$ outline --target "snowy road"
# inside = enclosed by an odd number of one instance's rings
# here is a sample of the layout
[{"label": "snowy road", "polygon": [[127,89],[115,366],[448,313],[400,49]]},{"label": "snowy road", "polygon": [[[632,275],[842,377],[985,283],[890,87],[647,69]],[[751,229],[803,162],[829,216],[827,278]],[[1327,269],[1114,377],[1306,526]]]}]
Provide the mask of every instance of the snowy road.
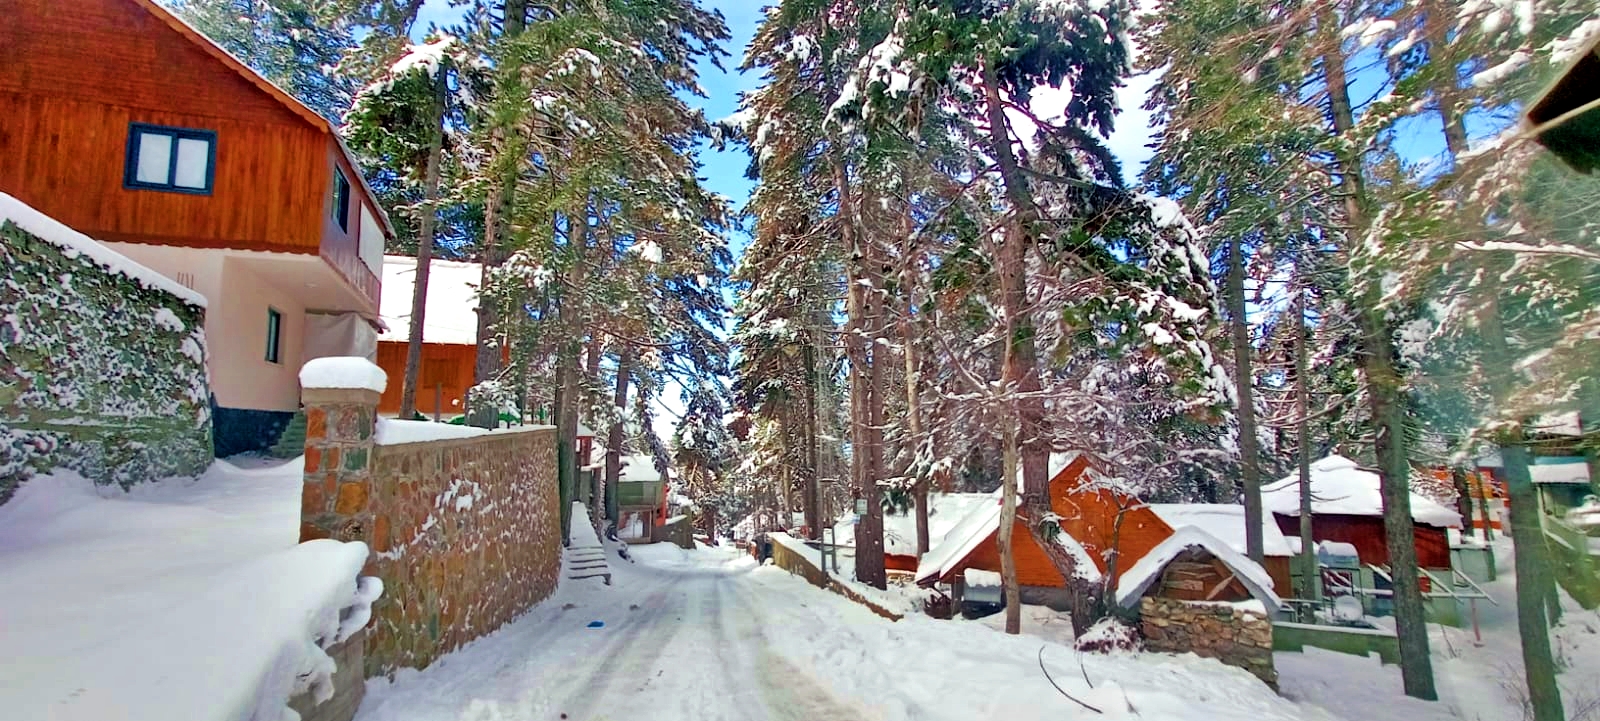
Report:
[{"label": "snowy road", "polygon": [[[357,721],[619,721],[626,719],[717,721],[817,721],[829,719],[1116,718],[1136,710],[1142,719],[1328,719],[1321,710],[1288,703],[1244,672],[1199,659],[1158,655],[1090,656],[1081,670],[1072,650],[1031,637],[1008,637],[975,622],[941,622],[915,616],[895,624],[772,567],[756,568],[748,558],[717,550],[686,552],[663,545],[638,549],[639,564],[613,561],[616,585],[566,581],[555,596],[505,628],[441,660],[425,671],[402,671],[393,682],[373,680]],[[1055,680],[1078,697],[1107,711],[1092,715],[1060,696],[1040,673],[1037,658],[1041,644]],[[599,630],[585,627],[595,619],[606,624]]]}]

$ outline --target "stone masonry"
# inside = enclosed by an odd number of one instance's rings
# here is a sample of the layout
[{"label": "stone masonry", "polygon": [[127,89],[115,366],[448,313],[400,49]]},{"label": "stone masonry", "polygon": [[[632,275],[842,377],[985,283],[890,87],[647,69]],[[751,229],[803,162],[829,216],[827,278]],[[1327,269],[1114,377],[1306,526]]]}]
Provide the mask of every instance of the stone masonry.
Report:
[{"label": "stone masonry", "polygon": [[1272,655],[1272,621],[1259,613],[1240,609],[1230,604],[1195,602],[1145,596],[1140,603],[1141,630],[1148,650],[1179,653],[1192,652],[1248,671],[1276,690],[1277,678]]},{"label": "stone masonry", "polygon": [[391,675],[398,667],[425,668],[436,658],[504,625],[555,590],[561,564],[554,428],[497,431],[484,436],[384,445],[374,443],[378,393],[365,390],[303,390],[307,430],[301,537],[365,541],[374,552],[362,574],[381,577],[385,592],[373,606],[373,620],[366,633],[365,676]]}]

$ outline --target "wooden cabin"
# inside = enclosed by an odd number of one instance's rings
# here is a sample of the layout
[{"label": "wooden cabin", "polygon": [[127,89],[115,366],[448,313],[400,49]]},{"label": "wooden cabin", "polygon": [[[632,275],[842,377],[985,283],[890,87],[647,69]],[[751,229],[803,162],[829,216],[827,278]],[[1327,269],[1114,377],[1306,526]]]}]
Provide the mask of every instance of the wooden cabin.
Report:
[{"label": "wooden cabin", "polygon": [[[1385,567],[1390,561],[1383,519],[1383,503],[1377,474],[1360,469],[1354,461],[1338,455],[1332,455],[1311,464],[1312,530],[1314,540],[1347,543],[1355,547],[1362,564]],[[1414,542],[1419,566],[1430,569],[1449,569],[1451,565],[1447,528],[1461,528],[1461,518],[1458,513],[1419,493],[1412,492],[1410,501],[1414,525]],[[1262,487],[1263,507],[1272,513],[1284,536],[1299,536],[1300,480],[1296,473]]]},{"label": "wooden cabin", "polygon": [[[1247,554],[1246,526],[1243,506],[1232,504],[1151,504],[1150,508],[1176,532],[1186,527],[1198,528],[1242,556]],[[1290,594],[1292,587],[1293,547],[1271,513],[1264,513],[1262,522],[1263,556],[1262,566],[1272,581],[1272,589],[1279,594]]]},{"label": "wooden cabin", "polygon": [[206,324],[216,452],[222,455],[269,446],[299,406],[298,370],[311,356],[372,355],[378,321],[381,251],[393,231],[333,124],[254,72],[153,0],[17,0],[7,3],[0,26],[0,44],[8,59],[0,66],[0,190],[206,297]]},{"label": "wooden cabin", "polygon": [[[1172,528],[1137,498],[1097,483],[1099,477],[1088,456],[1081,454],[1058,454],[1052,458],[1048,493],[1052,510],[1061,517],[1062,534],[1081,548],[1080,558],[1095,564],[1094,576],[1109,572],[1109,558],[1118,557],[1117,575],[1173,534]],[[998,547],[999,497],[992,504],[975,509],[944,537],[943,542],[924,555],[917,569],[917,583],[925,586],[956,581],[967,568],[996,572],[1001,569]],[[1064,605],[1066,581],[1033,538],[1025,522],[1019,518],[1013,531],[1014,553],[1024,602],[1056,606]]]},{"label": "wooden cabin", "polygon": [[[482,273],[480,264],[435,259],[429,263],[429,279],[422,333],[422,362],[419,370],[416,410],[425,416],[447,419],[464,413],[467,393],[473,383],[477,352],[478,290]],[[377,363],[392,379],[380,400],[379,413],[398,414],[408,349],[417,264],[413,256],[384,256],[381,312],[386,329],[377,339]]]}]

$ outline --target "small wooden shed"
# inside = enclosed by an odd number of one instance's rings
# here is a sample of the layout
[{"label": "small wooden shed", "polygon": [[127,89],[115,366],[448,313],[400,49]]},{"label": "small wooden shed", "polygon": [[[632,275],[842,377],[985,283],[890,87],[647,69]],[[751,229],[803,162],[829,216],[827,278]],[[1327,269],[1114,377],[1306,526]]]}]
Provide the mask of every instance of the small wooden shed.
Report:
[{"label": "small wooden shed", "polygon": [[1273,589],[1273,580],[1265,569],[1236,551],[1220,539],[1194,526],[1186,526],[1176,530],[1170,537],[1153,549],[1123,575],[1117,588],[1117,603],[1124,607],[1134,607],[1145,596],[1195,602],[1217,602],[1236,603],[1254,600],[1260,602],[1268,614],[1276,614],[1283,605]]}]

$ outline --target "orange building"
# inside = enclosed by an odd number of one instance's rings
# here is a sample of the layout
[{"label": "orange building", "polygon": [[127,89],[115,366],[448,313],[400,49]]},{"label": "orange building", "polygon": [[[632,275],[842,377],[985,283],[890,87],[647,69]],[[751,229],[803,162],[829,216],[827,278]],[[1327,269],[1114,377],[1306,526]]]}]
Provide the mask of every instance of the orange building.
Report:
[{"label": "orange building", "polygon": [[[1083,548],[1080,557],[1093,561],[1099,576],[1108,572],[1111,557],[1117,558],[1115,575],[1119,575],[1174,532],[1156,513],[1132,496],[1096,483],[1097,476],[1088,457],[1081,454],[1057,454],[1051,458],[1050,506],[1059,517],[1063,533]],[[967,569],[997,572],[1001,569],[998,548],[999,498],[994,503],[975,510],[945,536],[943,542],[921,558],[916,581],[924,586],[954,582]],[[1032,536],[1025,522],[1019,518],[1013,532],[1014,553],[1024,602],[1055,605],[1064,598],[1065,580]]]},{"label": "orange building", "polygon": [[[447,420],[464,412],[466,395],[473,383],[476,356],[478,289],[482,273],[480,264],[435,259],[429,263],[429,278],[422,336],[422,361],[419,369],[416,410],[423,415]],[[377,364],[387,373],[390,381],[380,400],[379,413],[395,414],[399,411],[408,346],[416,272],[416,258],[401,256],[383,256],[383,275],[382,316],[387,329],[378,338]]]},{"label": "orange building", "polygon": [[[331,123],[259,75],[152,0],[16,0],[5,4],[0,39],[8,60],[0,64],[0,190],[206,297],[207,364],[214,396],[214,438],[219,455],[269,446],[299,406],[298,370],[305,360],[320,355],[370,355],[377,321],[381,251],[393,231]],[[342,320],[342,334],[322,330],[333,319]]]}]

